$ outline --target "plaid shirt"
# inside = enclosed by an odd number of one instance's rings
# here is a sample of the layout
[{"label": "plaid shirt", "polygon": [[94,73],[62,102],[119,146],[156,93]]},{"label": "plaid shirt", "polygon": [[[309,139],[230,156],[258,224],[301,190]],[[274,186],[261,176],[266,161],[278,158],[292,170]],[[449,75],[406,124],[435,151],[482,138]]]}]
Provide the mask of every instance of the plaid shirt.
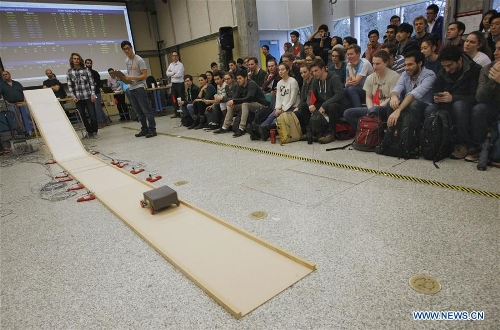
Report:
[{"label": "plaid shirt", "polygon": [[69,92],[69,96],[75,97],[79,100],[86,100],[92,97],[96,97],[94,86],[94,82],[91,71],[84,67],[85,68],[75,69],[70,68],[67,72],[67,79]]}]

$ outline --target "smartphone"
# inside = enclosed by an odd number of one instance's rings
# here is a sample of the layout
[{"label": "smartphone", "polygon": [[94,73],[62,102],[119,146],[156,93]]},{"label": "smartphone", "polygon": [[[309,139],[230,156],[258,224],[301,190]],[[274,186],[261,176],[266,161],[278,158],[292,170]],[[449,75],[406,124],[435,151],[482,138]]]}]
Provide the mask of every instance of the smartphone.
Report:
[{"label": "smartphone", "polygon": [[442,97],[445,95],[442,93],[435,93],[433,95],[438,97]]}]

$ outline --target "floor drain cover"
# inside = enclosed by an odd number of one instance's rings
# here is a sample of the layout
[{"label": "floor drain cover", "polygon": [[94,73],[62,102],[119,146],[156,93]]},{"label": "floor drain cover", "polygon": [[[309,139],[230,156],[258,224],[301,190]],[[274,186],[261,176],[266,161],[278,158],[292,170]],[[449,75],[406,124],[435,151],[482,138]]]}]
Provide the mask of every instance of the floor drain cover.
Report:
[{"label": "floor drain cover", "polygon": [[178,181],[174,183],[175,186],[179,186],[184,185],[188,183],[188,181]]},{"label": "floor drain cover", "polygon": [[418,292],[425,294],[434,294],[440,291],[441,289],[441,285],[438,281],[438,280],[432,277],[424,275],[416,275],[412,277],[411,277],[409,281],[409,284],[411,288]]},{"label": "floor drain cover", "polygon": [[259,220],[264,218],[268,216],[267,212],[263,211],[255,211],[250,214],[250,218],[255,220]]}]

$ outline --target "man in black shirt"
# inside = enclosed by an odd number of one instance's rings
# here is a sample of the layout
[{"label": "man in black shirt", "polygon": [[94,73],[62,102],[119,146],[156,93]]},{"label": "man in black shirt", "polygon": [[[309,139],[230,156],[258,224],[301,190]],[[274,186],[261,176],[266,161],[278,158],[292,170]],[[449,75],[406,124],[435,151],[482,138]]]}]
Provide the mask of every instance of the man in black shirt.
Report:
[{"label": "man in black shirt", "polygon": [[56,77],[53,73],[51,69],[48,69],[44,71],[48,78],[48,79],[43,82],[43,88],[51,88],[53,91],[56,97],[62,99],[62,98],[66,98],[66,93],[62,85],[62,84]]},{"label": "man in black shirt", "polygon": [[100,75],[97,71],[92,69],[93,62],[90,58],[85,60],[85,65],[91,72],[93,77],[96,97],[94,104],[96,111],[97,120],[100,126],[108,123],[109,121],[108,117],[104,114],[102,107],[101,88],[101,80]]}]

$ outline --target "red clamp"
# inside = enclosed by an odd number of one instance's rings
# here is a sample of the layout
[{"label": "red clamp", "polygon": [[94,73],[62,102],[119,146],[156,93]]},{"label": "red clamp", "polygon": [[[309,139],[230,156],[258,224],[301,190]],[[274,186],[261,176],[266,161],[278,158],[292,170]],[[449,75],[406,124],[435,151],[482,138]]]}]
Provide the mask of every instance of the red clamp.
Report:
[{"label": "red clamp", "polygon": [[159,181],[158,180],[162,179],[162,176],[161,175],[157,175],[153,176],[150,174],[148,178],[146,178],[146,182],[147,181],[152,183],[153,182]]},{"label": "red clamp", "polygon": [[138,174],[144,171],[144,169],[142,168],[138,168],[136,170],[133,166],[132,169],[130,172],[132,174]]},{"label": "red clamp", "polygon": [[57,179],[61,178],[65,178],[69,176],[67,172],[64,171],[62,172],[61,173],[56,175],[55,178]]},{"label": "red clamp", "polygon": [[96,155],[100,153],[99,151],[91,151],[92,156],[93,155]]},{"label": "red clamp", "polygon": [[122,167],[128,166],[128,163],[125,162],[121,162],[117,165],[115,165],[119,168],[124,168]]},{"label": "red clamp", "polygon": [[95,195],[94,194],[89,192],[85,195],[77,199],[77,202],[83,202],[93,200],[95,199]]},{"label": "red clamp", "polygon": [[58,163],[56,161],[52,159],[53,160],[50,160],[44,163],[47,165]]},{"label": "red clamp", "polygon": [[70,186],[67,190],[68,191],[74,191],[79,190],[84,188],[84,186],[80,183],[78,182]]},{"label": "red clamp", "polygon": [[66,182],[71,181],[74,179],[68,176],[67,177],[63,177],[57,180],[59,182]]},{"label": "red clamp", "polygon": [[119,163],[120,162],[116,161],[113,159],[111,162],[112,165],[118,165]]}]

